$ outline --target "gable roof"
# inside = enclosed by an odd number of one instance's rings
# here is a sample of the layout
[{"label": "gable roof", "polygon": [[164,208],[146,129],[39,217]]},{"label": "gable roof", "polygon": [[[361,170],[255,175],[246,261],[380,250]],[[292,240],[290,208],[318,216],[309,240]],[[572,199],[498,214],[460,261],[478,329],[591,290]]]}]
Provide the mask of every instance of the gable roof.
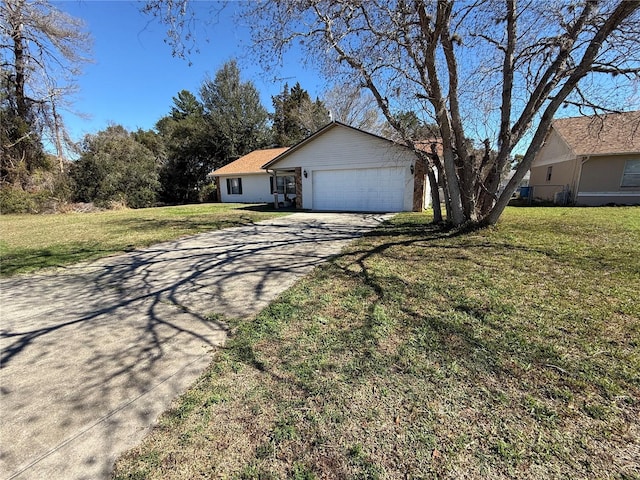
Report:
[{"label": "gable roof", "polygon": [[270,161],[281,154],[288,150],[288,147],[283,147],[279,148],[275,148],[258,150],[253,151],[222,167],[212,172],[211,175],[217,176],[222,175],[245,174],[265,173],[265,171],[260,168],[264,163]]},{"label": "gable roof", "polygon": [[552,127],[564,140],[576,155],[597,155],[635,153],[640,152],[640,110],[631,112],[619,113],[596,116],[586,116],[552,120]]},{"label": "gable roof", "polygon": [[267,169],[272,167],[275,164],[290,154],[298,150],[318,137],[336,127],[343,127],[354,131],[359,132],[395,145],[404,148],[409,148],[405,145],[401,144],[380,136],[337,121],[332,121],[317,131],[296,144],[284,152],[262,165],[262,169]]}]

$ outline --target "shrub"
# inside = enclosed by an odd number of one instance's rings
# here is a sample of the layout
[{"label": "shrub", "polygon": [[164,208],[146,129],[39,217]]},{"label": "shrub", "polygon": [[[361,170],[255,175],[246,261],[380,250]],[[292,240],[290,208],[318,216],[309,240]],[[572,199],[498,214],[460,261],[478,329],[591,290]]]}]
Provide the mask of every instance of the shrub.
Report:
[{"label": "shrub", "polygon": [[80,159],[73,164],[70,174],[75,184],[75,200],[82,202],[93,202],[97,205],[106,205],[123,202],[129,207],[136,208],[149,207],[155,204],[160,184],[158,178],[158,167],[153,153],[143,145],[137,142],[134,137],[121,126],[112,126],[94,135],[88,135],[84,141],[83,152]]},{"label": "shrub", "polygon": [[7,214],[41,213],[52,199],[51,193],[47,191],[41,191],[33,193],[9,186],[0,188],[0,213]]}]

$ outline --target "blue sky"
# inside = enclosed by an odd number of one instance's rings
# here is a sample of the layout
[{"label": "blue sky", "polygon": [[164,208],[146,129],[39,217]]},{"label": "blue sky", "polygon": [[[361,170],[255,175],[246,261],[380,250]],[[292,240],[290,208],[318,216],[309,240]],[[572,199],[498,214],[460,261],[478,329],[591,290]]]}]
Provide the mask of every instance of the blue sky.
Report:
[{"label": "blue sky", "polygon": [[113,1],[70,0],[54,3],[56,7],[84,21],[93,39],[92,63],[85,66],[84,73],[76,80],[80,90],[73,99],[73,110],[89,117],[83,118],[66,111],[64,119],[74,140],[80,140],[84,134],[97,132],[112,123],[120,124],[130,130],[152,128],[157,120],[168,113],[173,103],[171,98],[184,88],[196,94],[206,75],[212,76],[227,61],[233,58],[238,60],[243,80],[252,80],[261,94],[263,105],[271,112],[271,96],[277,94],[286,81],[291,85],[298,81],[314,98],[325,90],[324,82],[317,73],[304,67],[293,52],[284,68],[277,72],[278,78],[266,75],[249,54],[250,41],[248,28],[239,26],[232,20],[234,5],[231,1],[218,17],[210,11],[219,9],[216,3],[203,1],[194,3],[201,22],[195,30],[199,53],[191,53],[189,61],[172,57],[170,46],[165,43],[166,27],[150,16],[140,13],[141,2],[127,1]]}]

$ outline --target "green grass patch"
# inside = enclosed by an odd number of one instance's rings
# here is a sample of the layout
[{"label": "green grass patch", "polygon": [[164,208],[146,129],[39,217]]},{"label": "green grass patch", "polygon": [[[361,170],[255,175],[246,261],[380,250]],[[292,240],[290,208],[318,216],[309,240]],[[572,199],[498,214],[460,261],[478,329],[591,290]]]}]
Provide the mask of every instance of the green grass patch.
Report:
[{"label": "green grass patch", "polygon": [[34,271],[45,268],[62,266],[86,260],[90,260],[181,237],[212,230],[244,225],[275,216],[279,214],[240,204],[202,204],[193,205],[129,210],[118,210],[93,213],[75,213],[48,215],[0,215],[0,275],[5,276]]},{"label": "green grass patch", "polygon": [[114,478],[134,478],[138,471],[153,479],[222,478],[325,478],[329,479],[464,478],[599,478],[622,479],[640,478],[640,236],[640,208],[509,208],[498,226],[462,235],[432,227],[425,215],[403,214],[352,245],[342,255],[299,282],[250,322],[233,322],[234,334],[199,381],[167,412],[152,435],[116,463]]}]

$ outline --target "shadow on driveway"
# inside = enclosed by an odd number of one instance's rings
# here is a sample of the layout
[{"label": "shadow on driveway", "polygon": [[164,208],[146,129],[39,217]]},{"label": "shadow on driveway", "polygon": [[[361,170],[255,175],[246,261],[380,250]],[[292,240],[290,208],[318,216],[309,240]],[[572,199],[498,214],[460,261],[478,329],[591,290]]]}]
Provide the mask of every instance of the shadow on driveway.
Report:
[{"label": "shadow on driveway", "polygon": [[384,217],[377,215],[299,213],[250,225],[202,234],[86,264],[72,266],[49,273],[0,280],[0,298],[2,325],[0,332],[1,359],[0,372],[2,409],[0,470],[5,478],[108,478],[116,455],[140,442],[150,426],[176,395],[188,387],[211,360],[211,350],[224,341],[227,327],[211,313],[240,319],[254,315],[316,265],[337,254],[347,243],[379,224]]}]

